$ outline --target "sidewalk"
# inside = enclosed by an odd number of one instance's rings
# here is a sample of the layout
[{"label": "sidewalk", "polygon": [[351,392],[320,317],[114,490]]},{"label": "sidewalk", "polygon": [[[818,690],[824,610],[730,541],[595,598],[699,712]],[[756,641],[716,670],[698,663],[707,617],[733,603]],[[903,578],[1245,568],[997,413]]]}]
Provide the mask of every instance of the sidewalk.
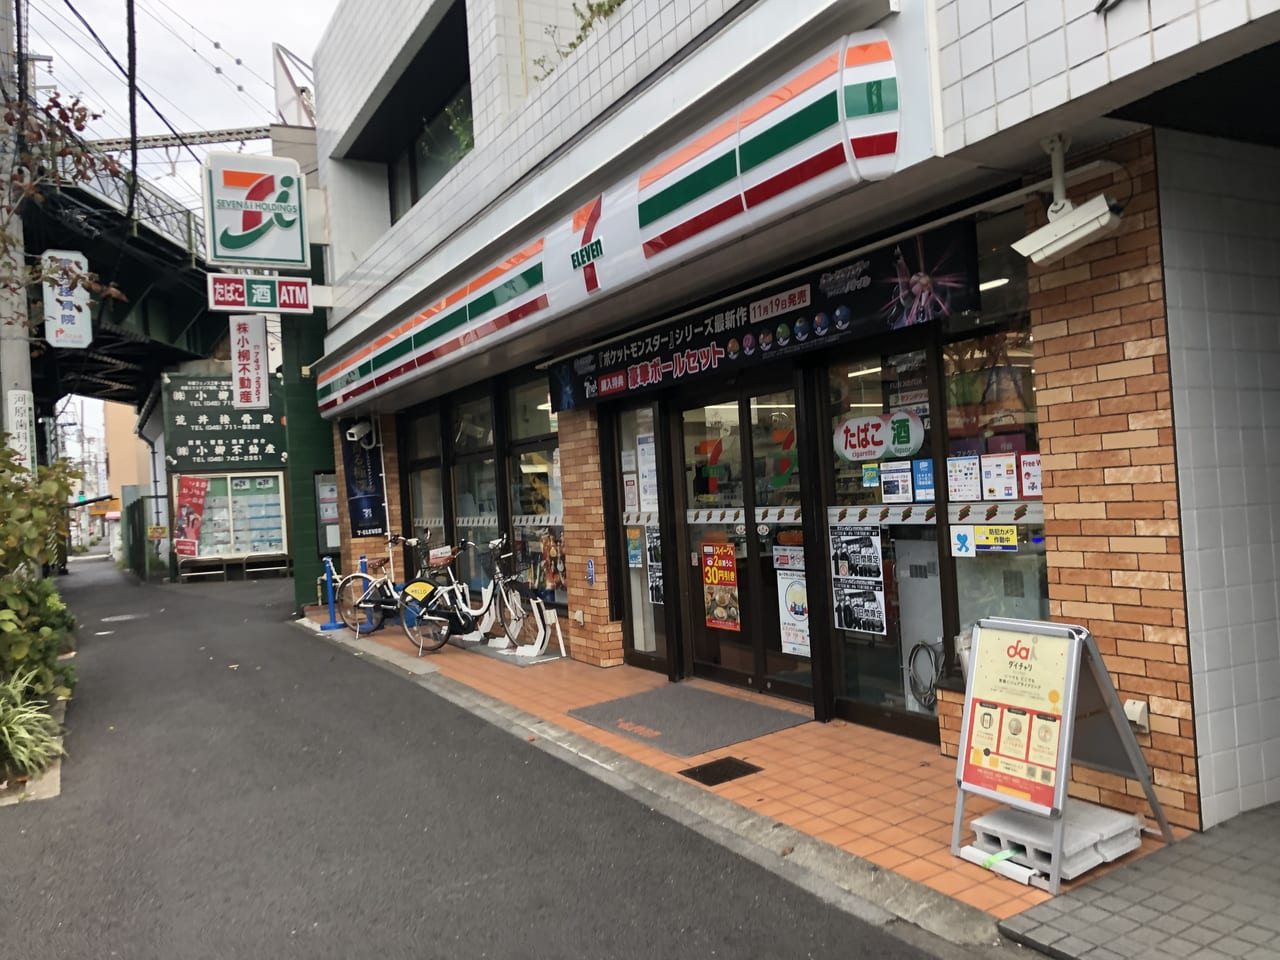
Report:
[{"label": "sidewalk", "polygon": [[[995,924],[1051,900],[1047,893],[1004,878],[952,856],[950,846],[955,797],[954,761],[941,755],[936,746],[843,722],[808,722],[699,756],[677,757],[570,717],[571,710],[667,685],[665,676],[626,666],[603,670],[565,659],[523,668],[452,646],[422,658],[444,677],[604,749],[605,753],[731,802],[738,808],[780,823],[846,854],[846,870],[896,879],[892,904],[877,898],[877,904],[955,943],[993,943],[998,937]],[[704,787],[679,775],[679,770],[729,755],[763,768],[760,772],[713,787]],[[327,634],[352,649],[405,665],[405,653],[416,653],[401,632],[391,629],[357,641],[347,630]],[[720,694],[761,702],[760,695],[698,680],[685,681]],[[810,716],[810,707],[768,698],[769,706]],[[993,809],[995,804],[971,798],[965,814],[971,818]],[[1142,848],[1121,864],[1159,847],[1159,841],[1145,840]],[[311,627],[326,618],[316,612]]]}]

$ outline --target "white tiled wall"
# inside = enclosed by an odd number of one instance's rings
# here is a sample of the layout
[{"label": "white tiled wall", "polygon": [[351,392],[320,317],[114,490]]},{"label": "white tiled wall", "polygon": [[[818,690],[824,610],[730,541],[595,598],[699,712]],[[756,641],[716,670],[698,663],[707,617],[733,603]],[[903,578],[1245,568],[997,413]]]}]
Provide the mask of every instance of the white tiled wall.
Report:
[{"label": "white tiled wall", "polygon": [[1157,166],[1168,313],[1170,355],[1202,809],[1205,827],[1266,803],[1280,802],[1280,505],[1280,245],[1280,150],[1159,130],[1157,138]]},{"label": "white tiled wall", "polygon": [[1098,0],[936,0],[945,150],[950,153],[1135,73],[1142,69],[1280,9],[1280,0],[1122,0],[1104,14],[1097,13]]}]

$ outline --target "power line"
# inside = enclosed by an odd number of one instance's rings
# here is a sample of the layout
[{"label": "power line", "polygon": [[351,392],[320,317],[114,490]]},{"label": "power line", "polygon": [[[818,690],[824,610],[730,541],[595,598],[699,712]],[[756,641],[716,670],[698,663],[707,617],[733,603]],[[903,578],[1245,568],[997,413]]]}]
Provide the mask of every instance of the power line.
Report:
[{"label": "power line", "polygon": [[[128,72],[121,65],[92,27],[70,0],[64,0],[65,4],[82,24],[96,43],[108,56],[120,71],[127,76]],[[183,138],[150,98],[143,91],[137,91],[144,101],[164,124],[181,142]],[[184,143],[184,145],[193,158],[200,161],[192,149]]]},{"label": "power line", "polygon": [[[92,93],[97,100],[99,106],[105,106],[107,98],[89,83],[86,78],[68,63],[61,63],[56,71],[51,62],[47,69],[48,74],[54,78],[56,87],[62,88],[58,75],[66,73],[77,79],[82,90],[88,93]],[[30,26],[31,33],[35,35],[47,49],[54,50],[53,44],[34,26]],[[112,128],[112,132],[119,129],[112,118],[100,117],[104,125]],[[82,100],[86,99],[85,94],[74,94]],[[71,92],[65,89],[60,92]]]},{"label": "power line", "polygon": [[[86,41],[91,43],[92,39],[83,27],[61,14],[55,9],[44,7],[40,0],[36,0],[42,11],[49,18],[49,24],[60,32],[76,49],[108,74],[114,76],[115,72],[112,67],[97,57],[92,49],[85,45]],[[139,80],[139,86],[150,91],[171,107],[194,127],[198,128],[204,125],[187,114],[181,107],[153,85]],[[73,36],[61,24],[65,24],[81,34],[83,39]],[[107,98],[103,97],[104,106]]]},{"label": "power line", "polygon": [[166,9],[202,37],[211,43],[214,47],[222,52],[238,66],[242,66],[249,73],[261,82],[274,89],[274,83],[263,77],[241,59],[235,56],[219,42],[202,30],[164,0],[152,0]]},{"label": "power line", "polygon": [[226,83],[236,92],[250,102],[267,111],[269,115],[274,115],[274,109],[246,91],[243,85],[238,84],[225,74],[221,67],[215,64],[195,47],[189,44],[186,39],[173,28],[169,22],[150,10],[145,5],[140,7],[160,25],[181,42],[209,67]]}]

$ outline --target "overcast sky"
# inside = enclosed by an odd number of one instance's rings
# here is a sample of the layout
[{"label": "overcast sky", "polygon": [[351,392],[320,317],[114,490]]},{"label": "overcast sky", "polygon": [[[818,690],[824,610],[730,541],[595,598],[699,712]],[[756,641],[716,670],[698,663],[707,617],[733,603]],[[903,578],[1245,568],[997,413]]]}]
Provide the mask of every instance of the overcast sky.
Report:
[{"label": "overcast sky", "polygon": [[[136,0],[138,83],[178,132],[266,125],[274,119],[272,42],[278,42],[309,63],[338,0]],[[37,82],[81,97],[104,117],[93,124],[91,138],[124,137],[128,132],[128,100],[125,80],[73,15],[65,0],[30,0],[30,53],[52,55],[52,64],[39,64]],[[192,209],[200,207],[198,165],[184,149],[154,150],[139,153],[140,173]],[[125,0],[70,0],[121,63],[126,63]],[[167,133],[164,123],[139,99],[138,124],[139,134]],[[245,153],[268,153],[268,141],[244,144]],[[233,143],[207,148],[218,150],[239,150],[241,145]]]}]

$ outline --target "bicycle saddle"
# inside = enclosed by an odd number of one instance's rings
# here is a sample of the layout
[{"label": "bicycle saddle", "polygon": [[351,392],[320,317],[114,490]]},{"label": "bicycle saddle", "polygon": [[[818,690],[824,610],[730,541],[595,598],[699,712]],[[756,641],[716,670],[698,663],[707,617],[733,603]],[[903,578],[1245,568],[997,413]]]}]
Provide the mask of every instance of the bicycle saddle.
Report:
[{"label": "bicycle saddle", "polygon": [[380,569],[388,563],[388,558],[378,558],[368,562],[368,569],[371,571],[375,571]]}]

